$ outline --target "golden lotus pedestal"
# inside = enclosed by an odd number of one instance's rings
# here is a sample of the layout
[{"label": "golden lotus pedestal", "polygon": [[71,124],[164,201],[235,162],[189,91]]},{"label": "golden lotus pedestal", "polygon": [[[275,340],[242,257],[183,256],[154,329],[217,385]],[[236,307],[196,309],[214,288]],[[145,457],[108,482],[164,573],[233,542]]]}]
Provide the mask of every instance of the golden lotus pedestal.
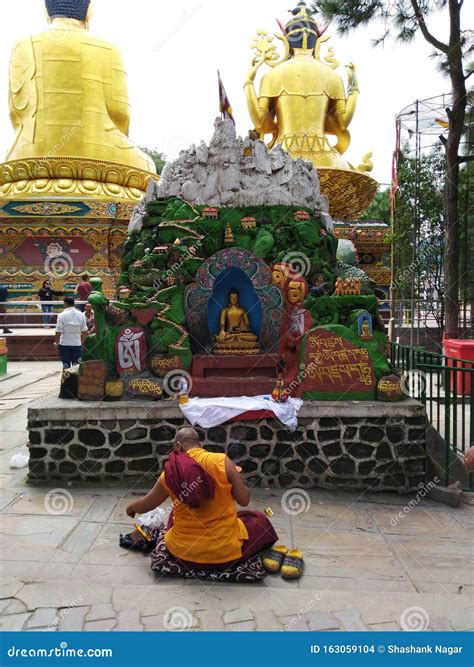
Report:
[{"label": "golden lotus pedestal", "polygon": [[248,347],[241,343],[240,346],[225,348],[219,348],[215,347],[213,350],[213,354],[222,355],[251,355],[260,353],[259,347],[249,343]]},{"label": "golden lotus pedestal", "polygon": [[321,193],[327,196],[329,201],[329,213],[334,220],[357,220],[364,212],[371,202],[377,191],[378,185],[377,181],[367,174],[357,170],[347,170],[322,167],[317,167]]},{"label": "golden lotus pedestal", "polygon": [[11,161],[0,165],[0,266],[4,281],[9,284],[9,301],[35,299],[37,291],[47,276],[52,280],[53,289],[72,294],[83,273],[102,278],[105,292],[112,299],[115,295],[115,284],[120,271],[121,249],[127,233],[127,227],[134,207],[143,196],[148,181],[157,175],[104,161],[61,157],[48,157]]}]

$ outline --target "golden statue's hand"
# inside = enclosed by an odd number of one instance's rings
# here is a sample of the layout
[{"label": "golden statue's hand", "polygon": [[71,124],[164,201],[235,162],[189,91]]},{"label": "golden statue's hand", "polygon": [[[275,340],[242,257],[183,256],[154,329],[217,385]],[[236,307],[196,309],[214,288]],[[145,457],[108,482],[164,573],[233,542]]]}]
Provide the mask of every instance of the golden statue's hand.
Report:
[{"label": "golden statue's hand", "polygon": [[254,81],[258,70],[264,62],[262,58],[257,56],[252,60],[252,64],[250,70],[248,71],[246,83],[245,85],[249,84],[253,84]]},{"label": "golden statue's hand", "polygon": [[357,79],[356,72],[356,66],[351,62],[346,65],[348,80],[348,93],[355,91],[359,92]]}]

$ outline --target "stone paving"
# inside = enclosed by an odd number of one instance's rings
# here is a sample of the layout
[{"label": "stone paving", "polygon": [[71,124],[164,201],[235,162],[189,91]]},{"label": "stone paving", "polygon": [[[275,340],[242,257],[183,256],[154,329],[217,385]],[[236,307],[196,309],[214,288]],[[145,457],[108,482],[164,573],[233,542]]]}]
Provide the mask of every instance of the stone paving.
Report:
[{"label": "stone paving", "polygon": [[214,584],[206,582],[160,578],[150,571],[149,557],[118,548],[118,534],[129,530],[132,524],[123,511],[131,498],[145,491],[145,487],[107,484],[32,487],[25,484],[27,469],[10,470],[11,454],[26,450],[26,409],[42,396],[56,394],[59,375],[57,362],[20,362],[10,364],[10,371],[22,373],[0,382],[1,451],[0,457],[2,536],[0,603],[0,630],[27,631],[83,630],[96,631],[222,630],[233,631],[404,630],[409,629],[472,630],[472,547],[473,507],[466,502],[456,509],[411,496],[318,490],[296,491],[298,510],[280,490],[253,489],[251,509],[273,508],[272,520],[283,544],[302,548],[307,569],[299,582],[285,582],[277,574],[256,585]]}]

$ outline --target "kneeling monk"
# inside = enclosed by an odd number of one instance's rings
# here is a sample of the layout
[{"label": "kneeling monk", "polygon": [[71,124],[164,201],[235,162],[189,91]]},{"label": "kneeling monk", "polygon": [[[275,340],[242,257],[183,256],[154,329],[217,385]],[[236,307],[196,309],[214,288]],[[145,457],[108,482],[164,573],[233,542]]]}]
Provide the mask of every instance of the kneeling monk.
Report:
[{"label": "kneeling monk", "polygon": [[243,482],[236,466],[226,454],[209,452],[201,447],[197,433],[192,427],[178,429],[172,453],[164,465],[164,470],[153,488],[146,496],[131,503],[126,511],[130,517],[148,512],[161,505],[169,496],[172,500],[172,510],[167,528],[158,532],[156,545],[152,555],[152,568],[157,572],[171,575],[230,581],[254,581],[263,578],[265,574],[260,558],[260,552],[274,544],[278,537],[268,518],[263,513],[254,511],[237,511],[236,504],[246,507],[250,500],[250,492]]}]

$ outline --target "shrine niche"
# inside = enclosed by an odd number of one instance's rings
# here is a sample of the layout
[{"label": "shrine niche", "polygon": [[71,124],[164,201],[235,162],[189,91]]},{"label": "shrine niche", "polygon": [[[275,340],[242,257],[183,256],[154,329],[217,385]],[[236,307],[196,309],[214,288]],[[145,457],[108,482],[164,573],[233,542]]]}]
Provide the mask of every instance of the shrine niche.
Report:
[{"label": "shrine niche", "polygon": [[220,330],[219,316],[228,305],[229,295],[232,290],[236,291],[240,304],[249,314],[249,332],[242,332],[256,336],[254,351],[272,352],[276,350],[283,314],[282,310],[283,298],[280,290],[272,282],[272,270],[267,264],[254,254],[239,248],[228,248],[217,253],[204,262],[196,275],[196,282],[187,287],[185,293],[185,311],[186,323],[190,332],[192,349],[195,353],[211,351],[215,345],[214,337],[218,335]]}]

